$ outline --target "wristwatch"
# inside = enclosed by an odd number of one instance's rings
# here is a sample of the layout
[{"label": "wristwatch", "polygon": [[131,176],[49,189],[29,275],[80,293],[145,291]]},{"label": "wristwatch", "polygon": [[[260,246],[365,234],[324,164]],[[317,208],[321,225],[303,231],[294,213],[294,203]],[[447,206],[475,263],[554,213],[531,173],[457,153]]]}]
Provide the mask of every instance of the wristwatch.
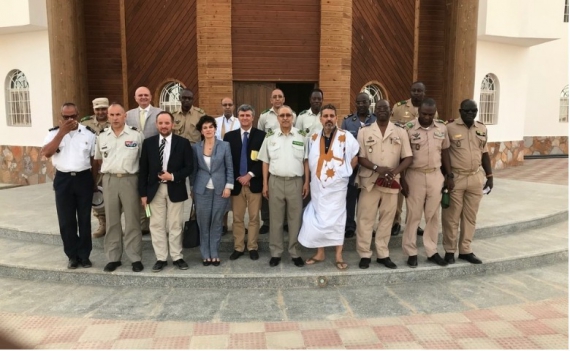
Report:
[{"label": "wristwatch", "polygon": [[378,167],[378,165],[374,164],[373,169],[372,167],[373,172],[374,170],[375,172]]},{"label": "wristwatch", "polygon": [[452,173],[450,173],[445,176],[448,178],[454,179],[452,178],[454,178],[454,174]]}]

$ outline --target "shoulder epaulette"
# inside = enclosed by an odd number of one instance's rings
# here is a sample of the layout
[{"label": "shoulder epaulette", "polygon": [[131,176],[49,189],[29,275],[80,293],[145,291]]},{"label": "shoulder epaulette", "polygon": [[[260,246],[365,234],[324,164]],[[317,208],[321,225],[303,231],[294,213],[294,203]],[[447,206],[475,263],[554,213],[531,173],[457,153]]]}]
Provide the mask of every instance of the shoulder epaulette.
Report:
[{"label": "shoulder epaulette", "polygon": [[306,137],[306,133],[307,134],[305,130],[300,129],[299,128],[298,133],[304,137]]},{"label": "shoulder epaulette", "polygon": [[414,124],[413,122],[409,122],[405,124],[405,128],[407,129],[411,129],[414,125]]},{"label": "shoulder epaulette", "polygon": [[130,126],[131,129],[137,131],[139,130],[136,128],[137,127],[132,126]]},{"label": "shoulder epaulette", "polygon": [[107,127],[102,130],[105,131],[105,132],[109,130],[109,127]]},{"label": "shoulder epaulette", "polygon": [[270,111],[270,109],[267,109],[265,110],[260,114],[264,114]]},{"label": "shoulder epaulette", "polygon": [[204,110],[198,107],[193,106],[194,109],[200,113],[201,113],[205,114]]},{"label": "shoulder epaulette", "polygon": [[405,128],[405,124],[401,123],[403,122],[398,121],[393,123],[395,124],[394,125],[401,128]]},{"label": "shoulder epaulette", "polygon": [[347,119],[351,117],[353,115],[350,114],[346,116],[345,115],[344,119]]},{"label": "shoulder epaulette", "polygon": [[452,123],[454,120],[455,119],[451,119],[446,121],[443,123],[447,125],[448,123]]},{"label": "shoulder epaulette", "polygon": [[269,129],[265,136],[266,138],[271,136],[275,134],[274,133],[271,129]]},{"label": "shoulder epaulette", "polygon": [[59,129],[59,126],[56,126],[50,129],[49,130],[49,131],[53,131]]},{"label": "shoulder epaulette", "polygon": [[94,134],[96,134],[96,131],[91,128],[92,127],[86,126],[85,127],[86,129],[90,131]]},{"label": "shoulder epaulette", "polygon": [[398,101],[397,106],[405,105],[407,102],[407,100],[404,100],[399,102]]},{"label": "shoulder epaulette", "polygon": [[299,113],[299,115],[302,115],[308,112],[308,108],[307,110],[304,110]]},{"label": "shoulder epaulette", "polygon": [[476,122],[480,124],[485,125],[484,123],[478,120]]},{"label": "shoulder epaulette", "polygon": [[82,122],[83,122],[88,120],[92,117],[90,116],[86,116],[84,117],[79,121]]},{"label": "shoulder epaulette", "polygon": [[435,122],[440,123],[446,123],[442,120],[440,119],[434,119]]}]

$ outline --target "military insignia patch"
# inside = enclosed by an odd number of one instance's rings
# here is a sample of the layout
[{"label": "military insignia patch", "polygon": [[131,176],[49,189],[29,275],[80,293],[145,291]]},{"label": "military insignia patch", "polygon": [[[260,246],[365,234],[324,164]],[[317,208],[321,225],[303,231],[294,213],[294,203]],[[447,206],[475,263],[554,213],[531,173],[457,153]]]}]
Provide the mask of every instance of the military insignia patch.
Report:
[{"label": "military insignia patch", "polygon": [[420,150],[420,144],[415,144],[415,148],[416,150]]},{"label": "military insignia patch", "polygon": [[457,147],[461,147],[461,140],[457,140],[456,143],[456,145]]},{"label": "military insignia patch", "polygon": [[134,141],[125,141],[125,146],[127,147],[131,147],[131,148],[139,146],[138,145],[138,143]]},{"label": "military insignia patch", "polygon": [[478,136],[486,136],[486,132],[481,131],[477,130],[476,133]]},{"label": "military insignia patch", "polygon": [[413,122],[409,122],[405,124],[406,128],[411,129],[414,125],[414,123]]},{"label": "military insignia patch", "polygon": [[420,135],[419,133],[415,133],[413,134],[412,135],[412,140],[418,140],[420,139]]}]

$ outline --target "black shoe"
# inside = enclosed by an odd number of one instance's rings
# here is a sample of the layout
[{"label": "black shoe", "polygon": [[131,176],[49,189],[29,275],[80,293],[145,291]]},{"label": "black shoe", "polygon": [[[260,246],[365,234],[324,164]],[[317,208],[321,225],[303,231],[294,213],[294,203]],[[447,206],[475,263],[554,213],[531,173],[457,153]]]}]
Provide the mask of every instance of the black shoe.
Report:
[{"label": "black shoe", "polygon": [[234,250],[232,254],[230,255],[229,259],[231,260],[235,260],[242,256],[243,254],[244,256],[244,252],[241,252]]},{"label": "black shoe", "polygon": [[417,230],[417,236],[423,236],[424,234],[424,230],[420,227],[418,227]]},{"label": "black shoe", "polygon": [[104,272],[112,272],[116,270],[116,268],[117,268],[123,264],[119,261],[115,261],[117,262],[109,262],[104,268]]},{"label": "black shoe", "polygon": [[412,268],[416,268],[418,265],[417,259],[417,255],[413,255],[415,256],[409,256],[409,257],[407,261],[408,266]]},{"label": "black shoe", "polygon": [[88,259],[80,259],[81,266],[84,268],[91,268],[92,266],[92,265],[91,261],[87,258]]},{"label": "black shoe", "polygon": [[391,236],[396,236],[400,233],[401,227],[402,226],[398,223],[394,223],[391,230]]},{"label": "black shoe", "polygon": [[223,226],[222,232],[222,236],[227,234],[228,232],[228,228],[227,226]]},{"label": "black shoe", "polygon": [[369,268],[370,262],[371,264],[371,259],[369,258],[361,258],[360,262],[359,263],[359,268],[364,269],[365,269]]},{"label": "black shoe", "polygon": [[203,266],[208,266],[212,264],[212,261],[207,260],[203,260]]},{"label": "black shoe", "polygon": [[459,254],[458,257],[460,259],[465,260],[473,264],[480,264],[484,263],[473,253],[469,253],[471,254]]},{"label": "black shoe", "polygon": [[270,261],[269,262],[270,267],[274,267],[278,265],[279,265],[279,264],[281,260],[281,258],[279,257],[271,257]]},{"label": "black shoe", "polygon": [[187,263],[182,259],[178,259],[180,260],[173,261],[173,265],[178,267],[181,270],[187,270],[189,267]]},{"label": "black shoe", "polygon": [[67,267],[69,269],[77,269],[79,265],[78,260],[76,259],[69,259]]},{"label": "black shoe", "polygon": [[218,260],[214,260],[212,261],[212,265],[217,267],[218,266],[222,263],[221,262],[218,258]]},{"label": "black shoe", "polygon": [[289,230],[288,224],[284,224],[286,225],[283,225],[283,229],[284,231],[288,232]]},{"label": "black shoe", "polygon": [[446,251],[444,258],[445,261],[449,264],[454,264],[455,262],[454,253],[447,253]]},{"label": "black shoe", "polygon": [[351,230],[346,230],[345,233],[345,238],[353,238],[355,235],[355,231]]},{"label": "black shoe", "polygon": [[137,261],[132,263],[132,271],[135,272],[141,272],[144,268],[143,263],[142,265],[141,261]]},{"label": "black shoe", "polygon": [[264,224],[260,227],[259,234],[267,234],[269,231],[269,226]]},{"label": "black shoe", "polygon": [[150,230],[141,230],[142,235],[146,235],[150,234]]},{"label": "black shoe", "polygon": [[377,263],[382,264],[386,267],[392,269],[396,269],[397,267],[397,265],[393,263],[389,257],[387,257],[382,259],[378,258],[376,259]]},{"label": "black shoe", "polygon": [[[167,263],[166,261],[162,261],[158,260],[154,265],[152,268],[152,272],[160,272],[166,265],[167,267]],[[133,272],[134,270],[134,263],[133,265]]]},{"label": "black shoe", "polygon": [[447,266],[448,264],[445,260],[441,258],[441,256],[437,253],[430,257],[428,257],[428,261],[435,263],[440,266]]},{"label": "black shoe", "polygon": [[297,258],[292,258],[292,260],[295,265],[295,266],[299,267],[303,267],[305,263],[304,264],[304,260],[300,257],[295,257]]},{"label": "black shoe", "polygon": [[253,260],[257,260],[259,259],[259,255],[257,250],[250,250],[249,253],[250,259]]},{"label": "black shoe", "polygon": [[249,234],[248,233],[248,228],[245,228],[245,235]]}]

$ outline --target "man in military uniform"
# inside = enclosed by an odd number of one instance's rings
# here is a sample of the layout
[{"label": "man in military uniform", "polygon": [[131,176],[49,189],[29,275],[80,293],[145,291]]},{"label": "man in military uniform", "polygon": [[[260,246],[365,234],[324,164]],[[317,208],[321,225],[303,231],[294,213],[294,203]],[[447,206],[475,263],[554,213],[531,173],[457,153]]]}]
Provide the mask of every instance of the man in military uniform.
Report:
[{"label": "man in military uniform", "polygon": [[77,269],[80,263],[85,269],[92,266],[89,259],[92,248],[90,212],[94,189],[97,189],[93,178],[97,175],[93,159],[96,135],[93,130],[78,123],[78,113],[76,105],[72,103],[65,103],[61,109],[61,117],[60,126],[50,129],[44,141],[41,154],[47,158],[52,157],[52,162],[57,171],[53,183],[59,227],[65,253],[68,258],[68,269]]},{"label": "man in military uniform", "polygon": [[358,177],[360,190],[359,204],[357,214],[357,243],[356,248],[361,259],[358,267],[365,269],[369,267],[372,255],[371,246],[373,227],[378,214],[380,218],[375,239],[375,245],[378,263],[392,269],[398,268],[390,259],[388,246],[391,235],[390,230],[399,192],[400,174],[412,163],[412,153],[409,142],[409,137],[405,130],[390,122],[390,107],[387,100],[379,100],[375,107],[376,122],[359,130],[358,135],[358,142],[360,146],[359,159],[360,166]]},{"label": "man in military uniform", "polygon": [[[461,119],[447,121],[447,127],[451,143],[449,152],[452,166],[451,173],[447,173],[447,177],[452,180],[454,186],[450,192],[450,206],[443,210],[442,216],[443,238],[443,245],[446,252],[444,259],[450,264],[455,263],[454,254],[459,246],[459,258],[474,264],[479,264],[483,262],[472,252],[471,245],[475,230],[477,212],[483,195],[483,188],[488,193],[493,187],[493,179],[491,163],[487,148],[487,128],[481,121],[475,121],[478,110],[475,101],[467,99],[462,102],[459,110]],[[460,225],[461,230],[458,243],[458,229]],[[481,165],[484,171],[485,175],[481,172]]]},{"label": "man in military uniform", "polygon": [[[257,128],[267,133],[274,132],[278,129],[280,125],[278,119],[278,110],[285,104],[285,96],[281,89],[274,89],[271,94],[270,101],[272,108],[263,111],[260,116],[258,121]],[[259,234],[265,234],[269,232],[270,220],[268,200],[264,196],[262,199],[261,213],[261,217],[263,224],[260,228]],[[294,126],[296,116],[295,112],[291,110],[293,115],[292,126]]]},{"label": "man in military uniform", "polygon": [[189,140],[191,144],[198,143],[201,139],[201,133],[196,128],[196,126],[201,117],[205,115],[205,112],[201,109],[193,105],[194,95],[192,91],[188,89],[183,89],[180,93],[181,109],[177,111],[173,114],[175,119],[173,130],[174,134],[184,137]]},{"label": "man in military uniform", "polygon": [[320,111],[322,106],[324,94],[321,89],[314,89],[311,94],[310,99],[310,109],[300,112],[295,123],[295,127],[300,130],[304,131],[309,135],[315,132],[322,130],[322,124],[320,120]]},{"label": "man in military uniform", "polygon": [[[84,117],[80,122],[82,125],[90,127],[97,135],[106,128],[110,126],[107,115],[109,103],[108,98],[97,98],[92,101],[93,107],[94,115]],[[92,234],[93,238],[98,238],[104,236],[106,232],[106,227],[104,207],[101,208],[93,206],[92,212],[94,217],[98,219],[99,227]],[[96,182],[100,186],[102,177],[101,175],[97,175]]]},{"label": "man in military uniform", "polygon": [[423,241],[428,260],[442,266],[448,265],[437,251],[439,216],[443,185],[449,186],[441,172],[442,165],[446,173],[451,171],[448,149],[449,141],[447,130],[443,122],[434,119],[436,112],[436,105],[435,100],[428,98],[421,103],[418,118],[404,125],[410,140],[413,156],[412,162],[405,172],[405,176],[402,180],[402,192],[406,199],[407,212],[406,219],[406,225],[402,242],[402,247],[405,255],[409,256],[407,263],[411,268],[416,268],[418,264],[417,259],[417,228],[423,215],[425,216],[426,224]]},{"label": "man in military uniform", "polygon": [[[356,102],[357,112],[347,116],[343,120],[341,128],[348,131],[357,139],[358,132],[362,127],[370,125],[376,121],[376,116],[369,111],[371,102],[368,94],[364,93],[360,93],[357,95]],[[357,175],[359,166],[357,164],[349,180],[346,205],[347,215],[345,227],[345,237],[350,238],[354,237],[357,228],[355,218],[356,207],[360,191],[355,184],[355,180]]]},{"label": "man in military uniform", "polygon": [[[425,96],[426,89],[424,84],[418,81],[413,83],[411,87],[411,95],[410,99],[401,101],[395,104],[392,110],[391,122],[398,124],[402,126],[418,117],[418,109]],[[398,198],[397,210],[396,211],[392,227],[391,235],[398,235],[401,229],[401,215],[403,208],[404,198],[401,193]],[[423,231],[419,226],[417,229],[417,235],[423,235]],[[436,110],[435,119],[439,118]]]},{"label": "man in military uniform", "polygon": [[286,217],[289,222],[289,243],[288,250],[295,265],[299,267],[303,266],[304,262],[300,255],[300,248],[297,239],[301,225],[302,215],[302,202],[309,192],[309,169],[307,159],[306,133],[293,127],[293,112],[289,107],[283,106],[278,111],[279,128],[267,134],[259,152],[258,159],[262,161],[263,185],[262,195],[268,200],[271,218],[269,244],[271,253],[270,266],[274,267],[279,265],[283,251],[283,225]]},{"label": "man in military uniform", "polygon": [[[104,249],[109,262],[104,268],[104,272],[111,272],[121,265],[121,259],[124,244],[126,253],[132,264],[132,271],[141,272],[144,268],[141,262],[142,248],[142,241],[140,215],[141,202],[138,192],[138,181],[137,174],[139,170],[139,163],[144,135],[135,128],[125,124],[126,116],[124,108],[119,104],[110,104],[108,115],[111,126],[98,135],[95,156],[95,160],[101,160],[101,172],[103,176],[104,199],[106,218],[106,229],[107,233],[104,239]],[[125,217],[125,229],[123,233],[121,224],[121,211]]]}]

